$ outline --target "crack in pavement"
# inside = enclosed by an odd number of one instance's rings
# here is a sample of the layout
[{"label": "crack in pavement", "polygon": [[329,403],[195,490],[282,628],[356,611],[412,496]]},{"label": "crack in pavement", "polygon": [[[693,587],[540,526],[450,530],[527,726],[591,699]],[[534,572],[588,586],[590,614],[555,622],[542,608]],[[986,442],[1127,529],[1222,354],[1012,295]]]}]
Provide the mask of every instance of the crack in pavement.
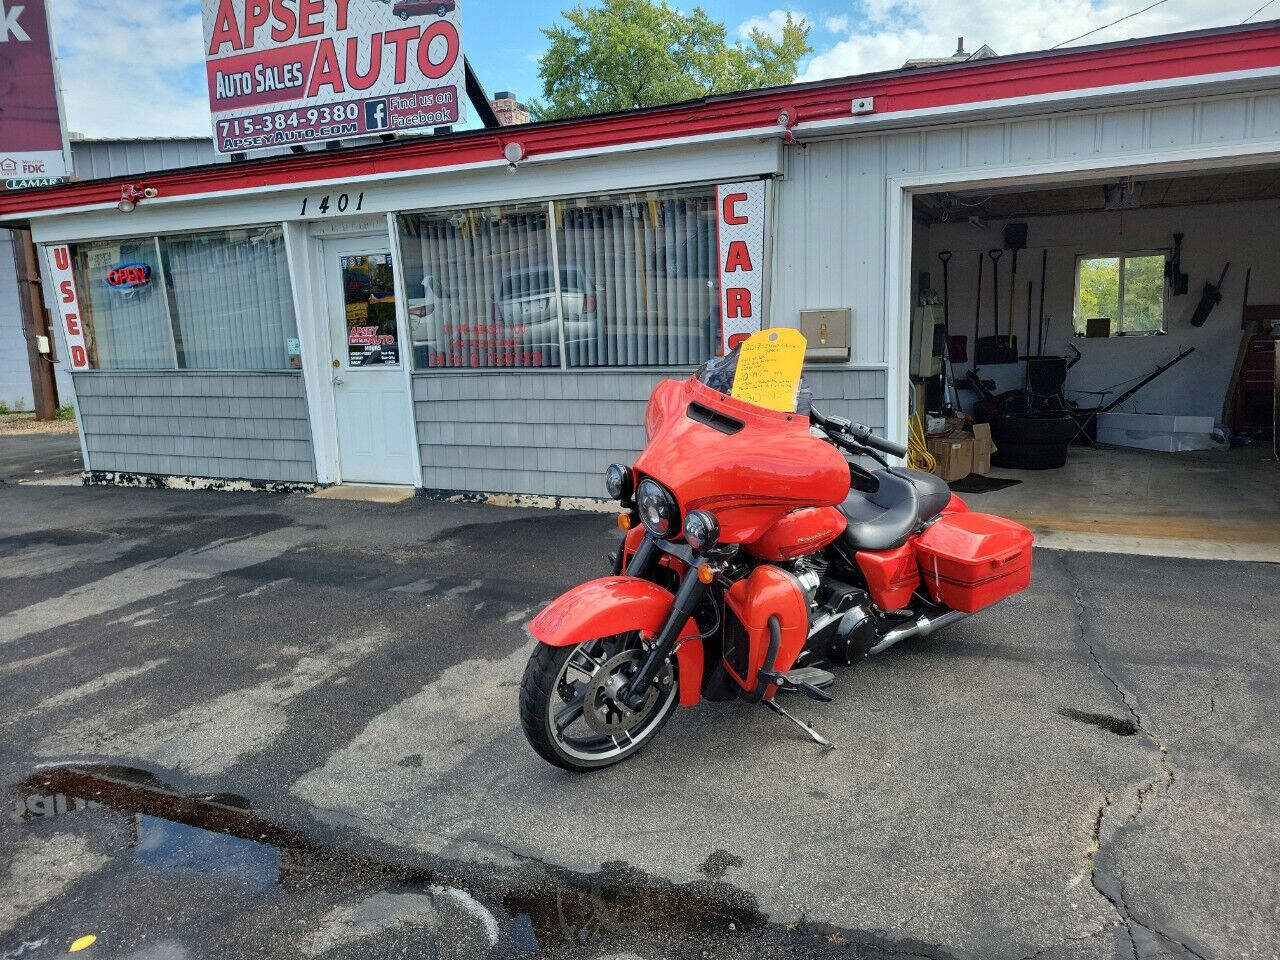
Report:
[{"label": "crack in pavement", "polygon": [[1178,937],[1141,920],[1134,915],[1123,879],[1099,866],[1097,859],[1104,846],[1114,849],[1124,831],[1140,826],[1139,819],[1157,796],[1166,800],[1176,779],[1176,770],[1170,762],[1167,746],[1148,726],[1136,707],[1132,695],[1120,683],[1114,671],[1106,665],[1089,636],[1086,620],[1088,608],[1085,602],[1083,584],[1071,566],[1070,554],[1062,551],[1060,566],[1072,585],[1079,635],[1098,671],[1114,691],[1121,705],[1131,718],[1139,735],[1156,749],[1159,775],[1136,785],[1131,806],[1121,822],[1112,826],[1106,813],[1114,807],[1120,809],[1109,794],[1105,794],[1096,814],[1091,844],[1086,853],[1092,887],[1112,906],[1125,929],[1133,960],[1155,953],[1165,953],[1158,941],[1165,941],[1196,960],[1208,960],[1205,956]]}]

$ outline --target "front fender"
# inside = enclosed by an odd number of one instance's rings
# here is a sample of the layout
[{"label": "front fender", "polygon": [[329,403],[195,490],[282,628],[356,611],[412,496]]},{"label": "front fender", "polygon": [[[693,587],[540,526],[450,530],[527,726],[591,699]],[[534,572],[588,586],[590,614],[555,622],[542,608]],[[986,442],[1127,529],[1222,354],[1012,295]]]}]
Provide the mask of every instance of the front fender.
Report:
[{"label": "front fender", "polygon": [[[593,580],[567,591],[541,611],[529,624],[529,631],[538,641],[549,646],[569,646],[634,630],[653,635],[657,633],[670,613],[674,603],[674,594],[649,581],[630,576],[613,576]],[[681,632],[676,649],[681,706],[693,706],[699,702],[704,664],[703,645],[692,617]]]}]

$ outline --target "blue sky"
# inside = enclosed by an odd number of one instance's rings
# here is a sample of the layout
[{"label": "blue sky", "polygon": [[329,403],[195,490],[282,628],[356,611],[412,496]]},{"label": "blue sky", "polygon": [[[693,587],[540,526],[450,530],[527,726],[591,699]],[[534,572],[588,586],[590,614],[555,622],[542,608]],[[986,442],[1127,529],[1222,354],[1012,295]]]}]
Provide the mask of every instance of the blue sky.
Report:
[{"label": "blue sky", "polygon": [[[208,135],[209,122],[202,68],[202,29],[198,0],[47,0],[54,13],[69,129],[92,136]],[[1002,54],[1050,47],[1147,5],[1141,0],[841,0],[818,0],[787,5],[759,0],[706,0],[700,5],[740,37],[753,26],[775,30],[788,11],[811,24],[814,52],[802,66],[800,79],[817,79],[898,67],[907,58],[949,54],[962,34],[969,50],[985,42]],[[488,91],[509,90],[526,99],[540,95],[536,61],[547,43],[538,29],[556,22],[566,3],[463,0],[464,46]],[[1264,0],[1166,0],[1153,9],[1082,41],[1093,42],[1237,23],[1249,16]],[[1280,0],[1258,17],[1280,16]]]}]

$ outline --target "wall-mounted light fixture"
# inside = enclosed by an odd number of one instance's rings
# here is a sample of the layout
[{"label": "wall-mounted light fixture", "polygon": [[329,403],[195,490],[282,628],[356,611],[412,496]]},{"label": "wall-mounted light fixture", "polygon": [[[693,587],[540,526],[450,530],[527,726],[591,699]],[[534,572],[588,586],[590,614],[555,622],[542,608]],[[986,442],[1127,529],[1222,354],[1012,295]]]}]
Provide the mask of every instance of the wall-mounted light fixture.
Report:
[{"label": "wall-mounted light fixture", "polygon": [[794,142],[794,136],[792,131],[799,120],[799,109],[793,105],[788,105],[780,110],[778,117],[778,125],[784,129],[784,141],[789,144]]},{"label": "wall-mounted light fixture", "polygon": [[527,156],[526,150],[523,144],[518,141],[510,141],[505,144],[503,148],[503,155],[507,162],[510,170],[514,172],[517,167]]},{"label": "wall-mounted light fixture", "polygon": [[122,185],[121,196],[117,206],[118,210],[123,213],[131,213],[143,199],[150,199],[158,196],[158,190],[151,187],[145,188],[138,184],[127,183]]}]

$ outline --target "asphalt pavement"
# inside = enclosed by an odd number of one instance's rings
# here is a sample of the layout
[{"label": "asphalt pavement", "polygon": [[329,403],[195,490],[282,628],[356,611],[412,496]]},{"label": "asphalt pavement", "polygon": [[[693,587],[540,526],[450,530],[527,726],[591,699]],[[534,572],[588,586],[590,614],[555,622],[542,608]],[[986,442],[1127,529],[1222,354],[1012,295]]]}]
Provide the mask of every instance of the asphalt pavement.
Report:
[{"label": "asphalt pavement", "polygon": [[[1039,550],[1031,589],[932,638],[903,644],[838,676],[835,703],[793,705],[838,747],[823,753],[777,716],[741,703],[681,710],[650,749],[619,767],[584,777],[548,767],[525,745],[516,716],[517,683],[531,647],[523,626],[543,602],[604,569],[615,536],[609,516],[430,502],[363,504],[289,495],[0,485],[0,769],[11,806],[0,828],[0,951],[5,959],[62,955],[78,937],[97,937],[83,957],[402,956],[725,957],[1260,958],[1280,956],[1277,664],[1280,660],[1280,566]],[[0,438],[0,466],[23,457]]]}]

